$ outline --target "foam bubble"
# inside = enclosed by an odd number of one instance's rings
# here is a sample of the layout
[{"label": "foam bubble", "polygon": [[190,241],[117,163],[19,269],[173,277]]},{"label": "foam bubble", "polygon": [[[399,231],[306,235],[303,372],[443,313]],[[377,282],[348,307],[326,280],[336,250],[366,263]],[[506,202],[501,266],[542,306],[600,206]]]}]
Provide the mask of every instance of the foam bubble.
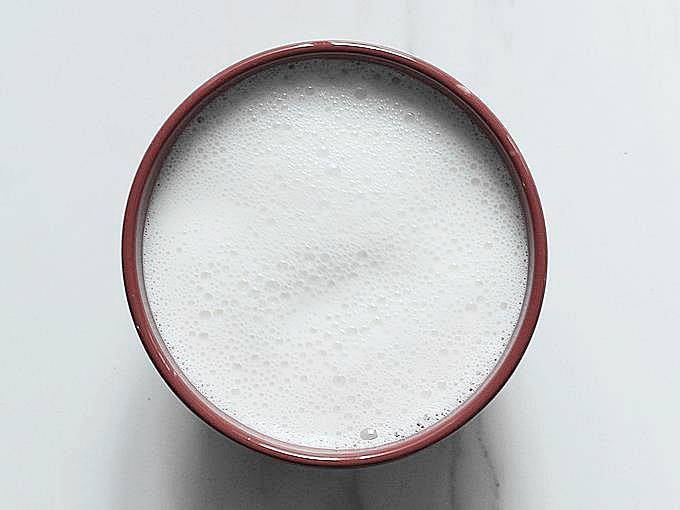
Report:
[{"label": "foam bubble", "polygon": [[379,65],[340,60],[311,60],[262,70],[212,99],[184,130],[167,157],[151,197],[143,238],[143,273],[151,311],[168,350],[191,382],[217,407],[248,426],[277,439],[306,446],[347,449],[375,446],[408,437],[449,414],[474,393],[500,359],[517,323],[526,287],[528,250],[526,227],[518,196],[502,160],[492,144],[460,109],[438,92],[401,73]]}]

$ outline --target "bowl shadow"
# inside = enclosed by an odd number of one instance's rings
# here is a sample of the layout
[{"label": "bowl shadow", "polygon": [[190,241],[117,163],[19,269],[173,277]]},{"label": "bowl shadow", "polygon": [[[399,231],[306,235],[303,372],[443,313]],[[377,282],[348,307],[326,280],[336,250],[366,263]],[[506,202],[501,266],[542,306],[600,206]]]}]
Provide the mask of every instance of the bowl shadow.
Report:
[{"label": "bowl shadow", "polygon": [[161,508],[170,510],[263,509],[327,510],[342,509],[413,509],[496,510],[499,505],[499,482],[492,462],[493,456],[485,441],[485,420],[483,412],[456,433],[421,451],[399,460],[367,467],[334,469],[298,465],[265,456],[229,440],[198,419],[164,388],[158,388],[151,398],[138,389],[131,391],[128,417],[123,421],[115,487],[115,508]]}]

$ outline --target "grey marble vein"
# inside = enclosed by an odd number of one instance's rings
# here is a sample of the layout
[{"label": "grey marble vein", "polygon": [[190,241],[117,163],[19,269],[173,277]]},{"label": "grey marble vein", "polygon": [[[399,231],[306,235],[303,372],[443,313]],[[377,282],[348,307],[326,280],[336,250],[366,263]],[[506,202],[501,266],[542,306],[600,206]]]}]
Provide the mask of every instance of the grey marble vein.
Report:
[{"label": "grey marble vein", "polygon": [[491,482],[491,493],[493,497],[493,510],[499,510],[500,506],[500,483],[492,457],[490,456],[488,447],[487,447],[483,438],[482,423],[481,420],[479,426],[476,432],[476,437],[482,453],[482,457],[487,467]]}]

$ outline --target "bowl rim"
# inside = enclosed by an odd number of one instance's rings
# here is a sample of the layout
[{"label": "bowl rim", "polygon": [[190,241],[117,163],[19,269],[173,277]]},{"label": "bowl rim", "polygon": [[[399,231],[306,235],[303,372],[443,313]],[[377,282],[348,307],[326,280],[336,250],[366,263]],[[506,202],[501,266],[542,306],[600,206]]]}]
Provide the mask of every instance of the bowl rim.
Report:
[{"label": "bowl rim", "polygon": [[[122,269],[126,296],[133,321],[144,348],[161,376],[180,400],[205,422],[231,439],[254,450],[288,461],[302,464],[345,467],[373,464],[397,459],[431,445],[457,430],[482,410],[502,388],[516,368],[526,349],[536,326],[545,291],[547,271],[547,236],[541,204],[533,179],[526,163],[510,134],[486,105],[461,83],[433,65],[397,50],[371,44],[351,41],[311,41],[291,44],[271,49],[249,57],[223,70],[201,85],[181,103],[163,124],[147,149],[133,179],[124,215],[122,233]],[[470,114],[493,140],[513,175],[524,209],[529,241],[529,274],[522,312],[514,333],[496,367],[473,395],[446,417],[418,433],[401,440],[375,447],[351,450],[339,450],[312,448],[286,443],[261,434],[238,422],[216,408],[192,386],[177,366],[160,338],[146,300],[141,263],[141,235],[151,186],[167,152],[183,127],[200,109],[203,104],[226,87],[265,67],[293,60],[328,57],[376,61],[415,76],[444,93]]]}]

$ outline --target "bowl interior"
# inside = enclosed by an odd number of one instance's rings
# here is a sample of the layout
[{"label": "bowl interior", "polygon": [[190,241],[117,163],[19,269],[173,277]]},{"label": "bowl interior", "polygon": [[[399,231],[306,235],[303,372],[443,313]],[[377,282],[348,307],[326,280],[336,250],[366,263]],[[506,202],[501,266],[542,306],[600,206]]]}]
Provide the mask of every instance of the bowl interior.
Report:
[{"label": "bowl interior", "polygon": [[[122,255],[125,287],[132,316],[143,345],[159,372],[178,397],[203,420],[232,439],[261,452],[291,461],[315,465],[342,466],[374,463],[397,458],[420,449],[444,437],[459,428],[481,410],[502,387],[516,367],[529,341],[538,317],[545,287],[547,258],[546,234],[539,198],[527,166],[509,134],[487,107],[465,87],[435,67],[402,53],[365,44],[322,41],[286,46],[265,52],[245,60],[223,71],[202,85],[178,107],[161,128],[143,158],[132,185],[124,218]],[[167,153],[187,122],[216,94],[240,80],[269,66],[309,58],[339,58],[370,61],[393,67],[422,81],[444,93],[471,116],[495,144],[513,178],[524,210],[529,243],[529,266],[527,288],[520,318],[503,356],[489,376],[472,396],[447,416],[418,433],[401,440],[373,448],[344,450],[319,449],[285,443],[252,430],[221,411],[207,400],[186,378],[169,353],[153,320],[145,292],[142,263],[142,237],[147,207],[154,184]]]}]

